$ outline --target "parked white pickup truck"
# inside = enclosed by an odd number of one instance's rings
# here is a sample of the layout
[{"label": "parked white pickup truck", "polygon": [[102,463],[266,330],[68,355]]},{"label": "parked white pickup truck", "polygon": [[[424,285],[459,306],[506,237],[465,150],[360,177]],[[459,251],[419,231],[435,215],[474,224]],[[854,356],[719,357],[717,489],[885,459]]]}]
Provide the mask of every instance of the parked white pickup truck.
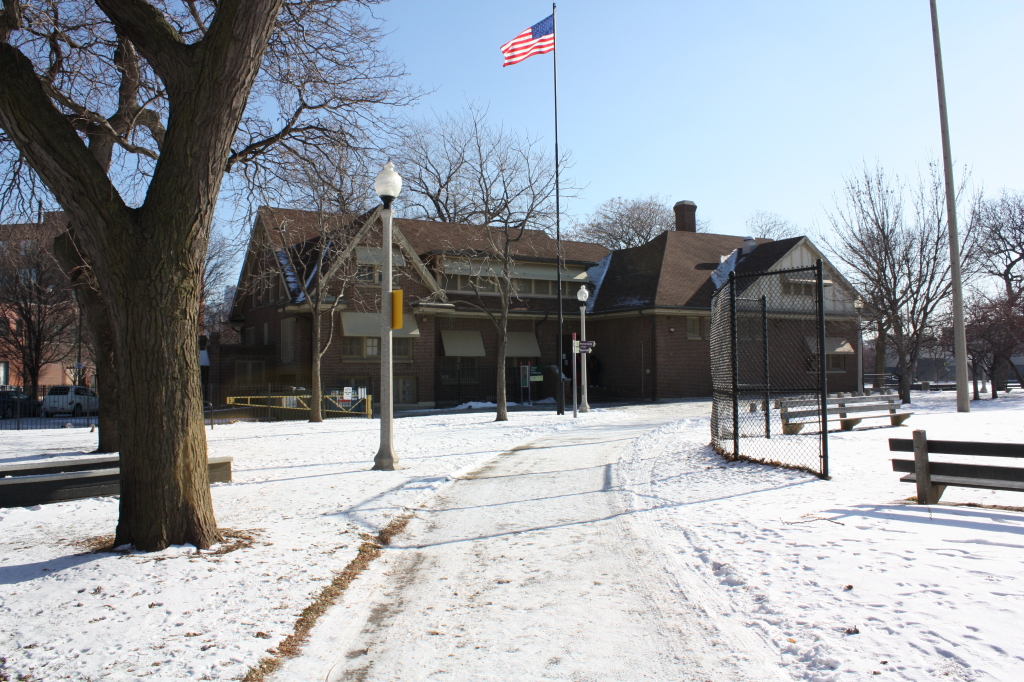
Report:
[{"label": "parked white pickup truck", "polygon": [[50,388],[42,402],[41,413],[43,417],[49,417],[58,414],[67,413],[76,417],[86,414],[93,414],[98,413],[98,404],[99,398],[93,390],[85,387],[77,386],[55,386]]}]

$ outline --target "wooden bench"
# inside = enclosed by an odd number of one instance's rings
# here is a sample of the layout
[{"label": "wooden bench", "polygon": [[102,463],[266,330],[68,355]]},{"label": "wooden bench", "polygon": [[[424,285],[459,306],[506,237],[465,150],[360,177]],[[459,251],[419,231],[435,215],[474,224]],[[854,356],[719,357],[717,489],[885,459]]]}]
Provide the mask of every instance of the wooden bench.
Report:
[{"label": "wooden bench", "polygon": [[[888,417],[892,426],[900,426],[914,413],[908,412],[897,412],[900,406],[898,396],[890,394],[870,396],[836,396],[827,398],[827,420],[832,421],[839,420],[842,431],[849,431],[865,419]],[[819,422],[821,418],[820,400],[815,398],[800,398],[775,401],[779,412],[784,434],[791,435],[798,434],[805,424]],[[857,416],[847,416],[854,412]],[[868,412],[881,414],[863,414]]]},{"label": "wooden bench", "polygon": [[[0,508],[28,506],[119,494],[119,458],[115,456],[84,457],[71,460],[19,463],[0,466]],[[228,456],[209,457],[209,482],[231,482],[233,457]]]},{"label": "wooden bench", "polygon": [[893,471],[907,473],[899,481],[916,483],[918,504],[936,504],[947,486],[952,486],[1024,492],[1024,467],[1012,467],[931,461],[930,456],[934,454],[998,457],[1024,458],[1024,444],[958,441],[927,440],[925,430],[914,430],[912,439],[889,439],[889,450],[896,452],[914,452],[914,459],[892,459]]}]

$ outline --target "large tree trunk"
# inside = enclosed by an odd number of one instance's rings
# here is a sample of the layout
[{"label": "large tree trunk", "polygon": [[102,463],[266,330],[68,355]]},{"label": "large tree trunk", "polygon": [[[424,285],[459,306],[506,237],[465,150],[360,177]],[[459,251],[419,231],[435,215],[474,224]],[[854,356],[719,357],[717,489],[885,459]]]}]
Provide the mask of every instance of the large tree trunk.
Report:
[{"label": "large tree trunk", "polygon": [[318,310],[318,306],[314,302],[311,320],[311,396],[309,408],[309,422],[322,422],[322,396],[321,373],[321,337],[322,323]]},{"label": "large tree trunk", "polygon": [[122,415],[120,439],[121,499],[116,542],[151,551],[186,542],[204,549],[218,540],[209,487],[198,351],[199,281],[215,205],[235,134],[283,0],[222,0],[202,40],[189,45],[154,7],[146,3],[96,0],[97,5],[154,70],[168,92],[168,118],[158,158],[141,208],[129,208],[101,164],[45,90],[30,60],[14,46],[0,42],[0,125],[67,213],[93,269],[110,317]]},{"label": "large tree trunk", "polygon": [[117,378],[114,360],[114,339],[107,311],[98,290],[98,286],[90,269],[83,261],[79,247],[74,242],[74,235],[70,229],[54,238],[53,253],[72,281],[85,323],[91,337],[96,367],[97,390],[101,403],[98,416],[99,427],[97,453],[115,453],[120,451],[119,436],[119,426],[120,414],[118,406]]},{"label": "large tree trunk", "polygon": [[503,277],[498,289],[501,294],[501,310],[498,327],[498,347],[496,371],[496,400],[497,408],[495,421],[508,421],[506,371],[506,355],[510,284],[507,278]]},{"label": "large tree trunk", "polygon": [[[181,239],[190,232],[183,223],[209,225],[209,218],[197,222],[194,216],[160,216],[151,223],[139,219],[120,243],[107,246],[108,274],[103,294],[111,312],[116,346],[115,358],[119,379],[119,404],[122,414],[120,473],[121,484],[120,513],[114,544],[132,544],[141,549],[158,549],[173,544],[193,544],[204,549],[219,540],[209,487],[198,348],[199,276],[206,245],[205,232],[203,238]],[[162,267],[153,268],[150,264],[162,262]],[[131,361],[135,358],[146,358],[146,362]]]},{"label": "large tree trunk", "polygon": [[877,334],[875,344],[874,378],[872,386],[873,389],[881,389],[885,386],[886,360],[886,345],[885,330],[881,321],[879,321],[877,327]]}]

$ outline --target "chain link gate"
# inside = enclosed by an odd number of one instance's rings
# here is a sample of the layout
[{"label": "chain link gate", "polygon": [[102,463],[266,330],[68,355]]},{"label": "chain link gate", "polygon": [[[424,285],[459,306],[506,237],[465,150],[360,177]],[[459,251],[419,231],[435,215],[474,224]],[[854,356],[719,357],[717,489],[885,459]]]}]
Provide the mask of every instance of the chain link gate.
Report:
[{"label": "chain link gate", "polygon": [[711,426],[713,447],[723,456],[806,470],[828,478],[824,296],[823,266],[820,258],[813,267],[743,274],[733,272],[713,296],[710,339],[713,403]]}]

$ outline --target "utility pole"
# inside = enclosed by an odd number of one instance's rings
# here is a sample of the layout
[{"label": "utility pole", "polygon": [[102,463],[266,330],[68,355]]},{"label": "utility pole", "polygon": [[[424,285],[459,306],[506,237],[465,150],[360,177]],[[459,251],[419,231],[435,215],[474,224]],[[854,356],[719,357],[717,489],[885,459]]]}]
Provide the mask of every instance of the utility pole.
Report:
[{"label": "utility pole", "polygon": [[955,188],[953,178],[951,152],[937,13],[936,0],[930,0],[930,7],[939,107],[949,237],[953,311],[954,353],[956,366],[957,412],[970,412],[970,396],[968,386],[968,373],[959,245],[956,218]]}]

